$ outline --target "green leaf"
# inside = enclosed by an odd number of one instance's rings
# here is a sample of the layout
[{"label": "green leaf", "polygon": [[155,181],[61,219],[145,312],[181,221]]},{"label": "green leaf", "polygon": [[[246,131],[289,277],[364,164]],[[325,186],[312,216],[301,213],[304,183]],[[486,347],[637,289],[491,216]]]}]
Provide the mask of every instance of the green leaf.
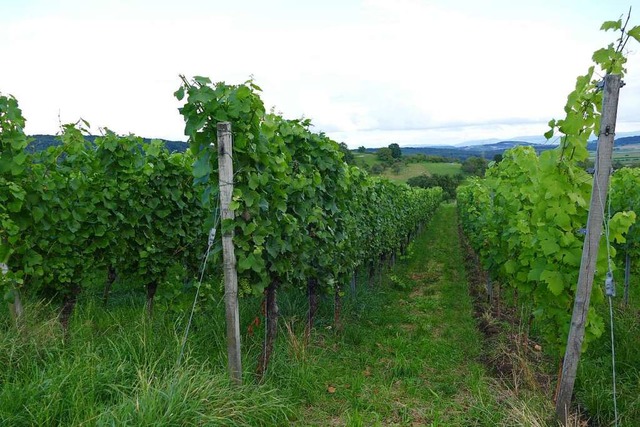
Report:
[{"label": "green leaf", "polygon": [[41,221],[44,216],[44,212],[42,208],[38,207],[34,207],[32,210],[32,212],[34,220],[36,223]]},{"label": "green leaf", "polygon": [[254,174],[251,174],[249,177],[248,185],[251,190],[255,190],[259,187],[260,183],[260,179],[258,175]]},{"label": "green leaf", "polygon": [[196,160],[193,165],[193,174],[194,178],[201,178],[207,176],[211,173],[210,157],[210,153],[208,150],[201,153],[199,157]]},{"label": "green leaf", "polygon": [[211,84],[211,80],[207,77],[199,76],[195,76],[194,75],[193,80],[201,85],[205,86],[206,85]]},{"label": "green leaf", "polygon": [[11,252],[11,247],[7,244],[1,243],[0,241],[0,263],[7,263],[10,255],[12,251]]},{"label": "green leaf", "polygon": [[566,119],[559,121],[559,127],[560,131],[566,134],[576,134],[583,128],[584,120],[577,114],[571,114],[573,115],[568,115]]},{"label": "green leaf", "polygon": [[4,301],[10,304],[13,304],[15,301],[15,294],[14,290],[10,288],[5,293],[3,297]]},{"label": "green leaf", "polygon": [[626,33],[631,37],[633,38],[637,41],[640,42],[640,26],[636,26],[632,28]]},{"label": "green leaf", "polygon": [[184,96],[184,87],[181,86],[178,90],[174,92],[174,96],[179,100],[183,100]]},{"label": "green leaf", "polygon": [[508,274],[512,274],[516,271],[517,265],[517,264],[512,258],[504,263],[504,268],[506,273]]},{"label": "green leaf", "polygon": [[635,212],[631,211],[629,212],[619,212],[614,215],[609,222],[610,239],[618,243],[622,243],[626,242],[625,234],[627,233],[630,227],[634,224],[636,220],[636,216]]},{"label": "green leaf", "polygon": [[557,253],[560,249],[560,247],[555,241],[551,240],[545,240],[540,243],[542,249],[545,256],[548,256]]},{"label": "green leaf", "polygon": [[606,69],[608,64],[610,63],[615,54],[615,51],[612,44],[606,48],[602,48],[594,52],[592,57],[593,61],[602,66]]},{"label": "green leaf", "polygon": [[13,157],[12,161],[18,165],[22,165],[24,164],[26,159],[27,159],[27,153],[23,152],[20,152]]},{"label": "green leaf", "polygon": [[600,30],[608,31],[611,30],[615,30],[613,31],[620,30],[622,27],[622,20],[620,19],[616,21],[606,21],[601,25]]},{"label": "green leaf", "polygon": [[563,276],[559,271],[544,270],[539,278],[546,283],[549,290],[553,295],[558,296],[564,291],[564,285]]},{"label": "green leaf", "polygon": [[251,95],[251,93],[250,89],[246,86],[243,85],[239,87],[236,93],[238,99],[242,99],[246,98]]},{"label": "green leaf", "polygon": [[536,281],[540,280],[542,272],[545,270],[547,263],[545,259],[541,258],[536,260],[535,260],[527,276],[527,280],[532,281]]}]

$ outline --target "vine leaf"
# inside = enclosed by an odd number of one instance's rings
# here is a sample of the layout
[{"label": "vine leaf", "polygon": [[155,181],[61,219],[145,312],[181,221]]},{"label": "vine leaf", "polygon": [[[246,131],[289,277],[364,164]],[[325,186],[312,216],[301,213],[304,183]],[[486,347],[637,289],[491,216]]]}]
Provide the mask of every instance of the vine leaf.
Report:
[{"label": "vine leaf", "polygon": [[635,39],[636,41],[640,42],[640,26],[635,26],[629,30],[627,34],[631,37]]}]

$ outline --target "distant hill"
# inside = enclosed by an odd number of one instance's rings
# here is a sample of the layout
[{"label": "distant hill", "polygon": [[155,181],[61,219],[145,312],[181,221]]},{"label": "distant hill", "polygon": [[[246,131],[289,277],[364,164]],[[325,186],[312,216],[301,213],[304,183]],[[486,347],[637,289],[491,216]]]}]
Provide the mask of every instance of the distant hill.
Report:
[{"label": "distant hill", "polygon": [[[616,138],[614,144],[614,149],[623,147],[627,148],[632,145],[637,145],[640,150],[640,134],[635,136],[631,136]],[[597,140],[593,140],[588,143],[587,147],[589,151],[596,151],[597,145]]]},{"label": "distant hill", "polygon": [[[37,151],[44,150],[51,146],[56,146],[60,144],[60,141],[56,135],[51,135],[38,134],[29,136],[34,139],[28,147],[28,150],[33,151]],[[183,152],[187,150],[189,146],[188,142],[157,139],[165,143],[167,149],[171,152]],[[97,136],[94,135],[84,136],[89,141],[93,142]],[[147,144],[153,140],[149,138],[142,138]]]},{"label": "distant hill", "polygon": [[501,142],[479,145],[466,146],[456,147],[452,146],[448,147],[431,147],[427,146],[419,147],[401,147],[403,155],[414,155],[419,154],[439,156],[458,159],[462,161],[470,157],[483,157],[490,160],[494,158],[495,155],[504,153],[508,149],[518,146],[531,146],[539,153],[546,150],[554,148],[554,145],[546,144],[536,144],[520,141],[501,141]]},{"label": "distant hill", "polygon": [[[518,146],[532,146],[538,154],[544,151],[557,147],[557,144],[545,143],[541,144],[522,141],[509,141],[492,142],[484,144],[480,144],[464,146],[431,146],[409,147],[401,147],[403,155],[414,155],[419,154],[440,156],[464,160],[469,157],[483,157],[490,160],[497,154],[502,154],[508,149]],[[640,135],[615,138],[614,148],[622,150],[632,148],[636,148],[640,150]],[[595,151],[597,146],[597,141],[593,140],[588,143],[587,148],[590,151]],[[375,152],[377,149],[367,149],[368,152]]]}]

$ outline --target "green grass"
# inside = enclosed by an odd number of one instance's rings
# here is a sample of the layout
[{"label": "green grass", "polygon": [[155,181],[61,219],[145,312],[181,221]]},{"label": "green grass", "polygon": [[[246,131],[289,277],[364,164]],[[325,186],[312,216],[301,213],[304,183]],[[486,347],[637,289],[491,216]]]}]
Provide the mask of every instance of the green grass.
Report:
[{"label": "green grass", "polygon": [[83,425],[117,426],[230,425],[288,425],[295,413],[295,405],[270,387],[249,385],[241,388],[230,387],[220,350],[219,322],[209,323],[218,332],[204,330],[194,335],[181,366],[175,366],[180,346],[181,321],[171,320],[171,316],[157,316],[152,322],[147,319],[142,308],[133,302],[108,311],[89,303],[73,317],[73,339],[65,345],[54,311],[48,305],[29,306],[28,316],[18,333],[4,317],[0,337],[0,385],[0,425],[12,426]]},{"label": "green grass", "polygon": [[316,392],[312,403],[307,405],[301,425],[380,425],[494,425],[500,420],[493,408],[493,399],[483,366],[475,361],[480,352],[480,338],[471,315],[471,304],[464,285],[464,273],[459,264],[446,268],[445,263],[455,250],[459,257],[459,248],[449,246],[445,237],[439,246],[432,240],[448,213],[442,212],[431,229],[412,246],[413,256],[391,273],[389,287],[361,290],[351,303],[348,325],[342,334],[318,334],[306,357],[314,362]]},{"label": "green grass", "polygon": [[355,161],[358,166],[365,165],[369,166],[370,167],[376,164],[380,163],[380,162],[375,154],[371,153],[354,153],[354,155]]},{"label": "green grass", "polygon": [[[618,148],[613,150],[613,162],[619,161],[623,164],[640,163],[640,150],[633,148]],[[595,161],[595,152],[590,152],[589,155],[590,160]]]},{"label": "green grass", "polygon": [[[614,315],[617,386],[617,402],[620,426],[633,426],[640,425],[640,350],[640,309],[640,284],[637,273],[632,276],[629,306],[625,307],[622,302],[622,289],[619,285],[618,296],[614,300]],[[579,364],[575,392],[578,400],[584,407],[594,421],[602,425],[611,425],[615,417],[614,413],[612,385],[612,362],[608,303],[598,308],[605,320],[605,330],[602,337],[590,345]],[[616,277],[621,285],[624,277]],[[622,272],[617,270],[616,275],[622,276]]]},{"label": "green grass", "polygon": [[382,176],[396,182],[405,182],[410,178],[425,174],[432,175],[430,174],[454,175],[462,172],[460,163],[411,163],[401,168],[398,174],[394,173],[391,169],[386,169]]},{"label": "green grass", "polygon": [[241,302],[244,387],[230,387],[226,372],[223,306],[213,294],[213,303],[199,305],[181,366],[176,365],[187,315],[161,310],[160,303],[152,321],[144,315],[143,295],[114,298],[108,311],[86,296],[72,319],[72,341],[64,343],[52,306],[30,303],[24,325],[16,332],[4,310],[0,322],[0,425],[20,426],[41,425],[85,425],[162,426],[185,425],[264,426],[279,425],[316,426],[491,426],[542,425],[553,409],[535,394],[518,393],[491,377],[480,360],[485,350],[482,338],[475,325],[457,232],[455,206],[445,205],[438,213],[429,227],[412,244],[409,254],[382,278],[382,283],[371,286],[360,280],[355,294],[345,293],[341,332],[333,324],[333,297],[324,295],[310,343],[304,343],[303,333],[306,304],[303,293],[280,293],[280,328],[272,363],[262,385],[256,385],[252,374],[261,345],[261,331],[249,335],[246,328],[260,311],[258,300]]},{"label": "green grass", "polygon": [[[410,178],[426,174],[435,174],[454,175],[462,172],[460,163],[434,163],[423,162],[419,163],[410,163],[406,165],[401,165],[400,169],[398,173],[394,173],[391,168],[388,168],[380,175],[394,182],[405,183]],[[375,165],[381,163],[378,159],[375,154],[369,153],[354,153],[355,163],[357,166],[370,168]]]}]

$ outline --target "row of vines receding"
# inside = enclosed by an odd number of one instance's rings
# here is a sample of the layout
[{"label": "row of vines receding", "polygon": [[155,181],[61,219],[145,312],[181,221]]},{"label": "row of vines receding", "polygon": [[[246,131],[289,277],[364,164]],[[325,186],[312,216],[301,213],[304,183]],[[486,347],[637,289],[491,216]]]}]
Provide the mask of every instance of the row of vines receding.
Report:
[{"label": "row of vines receding", "polygon": [[[577,78],[575,89],[569,94],[565,108],[566,118],[549,121],[550,130],[544,135],[550,140],[558,133],[558,148],[538,154],[530,147],[519,147],[506,152],[501,162],[491,164],[484,179],[473,179],[458,189],[457,199],[462,227],[491,277],[512,289],[517,300],[526,303],[530,315],[550,353],[561,356],[565,349],[580,266],[593,178],[583,166],[588,159],[587,143],[591,137],[599,135],[602,95],[601,77],[607,74],[625,74],[625,48],[630,38],[640,42],[640,25],[629,29],[622,20],[605,22],[601,29],[617,31],[619,35],[617,42],[595,52],[593,56],[594,64],[586,74]],[[596,271],[595,286],[591,299],[583,348],[604,333],[604,321],[596,307],[604,301],[604,281],[610,255],[615,259],[617,247],[629,250],[637,247],[635,232],[628,232],[635,221],[638,205],[633,196],[638,187],[637,173],[621,170],[614,175],[611,185],[611,212],[606,212],[609,240],[601,239]]]},{"label": "row of vines receding", "polygon": [[[256,84],[226,85],[198,77],[182,86],[175,95],[188,101],[180,110],[185,119],[191,149],[184,153],[170,153],[160,141],[149,142],[133,135],[121,136],[104,128],[98,137],[89,136],[86,121],[61,126],[59,144],[43,150],[34,149],[31,138],[24,134],[25,120],[15,98],[0,94],[0,260],[3,270],[0,283],[5,300],[10,303],[19,322],[22,296],[53,299],[60,303],[60,318],[65,331],[79,296],[98,287],[106,306],[114,284],[146,295],[148,313],[152,314],[155,294],[178,274],[185,285],[178,292],[191,291],[205,255],[210,229],[234,230],[240,293],[246,297],[266,298],[268,331],[266,348],[258,367],[259,374],[266,369],[277,319],[276,291],[307,291],[311,298],[325,292],[333,294],[337,303],[356,270],[371,275],[405,249],[421,225],[429,220],[442,199],[441,189],[415,189],[374,178],[344,162],[339,145],[321,133],[311,132],[309,120],[289,120],[265,111]],[[228,120],[233,126],[234,193],[231,206],[236,218],[219,224],[216,136],[216,124]],[[212,284],[220,280],[220,240],[215,240],[208,272]],[[312,305],[309,310],[309,328],[316,308]]]}]

